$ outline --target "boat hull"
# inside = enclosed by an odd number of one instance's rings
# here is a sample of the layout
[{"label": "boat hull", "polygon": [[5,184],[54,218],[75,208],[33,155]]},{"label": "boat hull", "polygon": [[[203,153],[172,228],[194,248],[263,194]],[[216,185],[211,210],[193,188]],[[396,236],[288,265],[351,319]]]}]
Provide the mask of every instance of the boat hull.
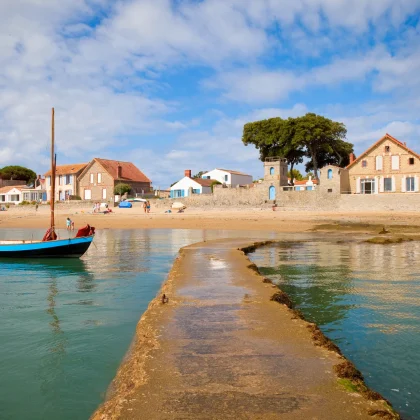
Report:
[{"label": "boat hull", "polygon": [[73,238],[42,242],[32,242],[22,243],[0,244],[0,258],[80,258],[88,249],[93,239],[93,235],[88,237]]}]

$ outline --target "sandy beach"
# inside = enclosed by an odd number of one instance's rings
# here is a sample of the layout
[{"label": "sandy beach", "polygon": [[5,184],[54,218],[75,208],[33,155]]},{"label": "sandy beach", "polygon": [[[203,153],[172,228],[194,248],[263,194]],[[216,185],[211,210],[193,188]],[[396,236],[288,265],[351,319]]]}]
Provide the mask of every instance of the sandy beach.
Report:
[{"label": "sandy beach", "polygon": [[[359,232],[370,229],[362,225],[368,224],[389,226],[396,225],[407,225],[420,228],[420,212],[397,212],[393,211],[385,212],[326,212],[288,211],[265,209],[209,209],[189,208],[183,213],[164,214],[164,210],[152,208],[152,213],[144,214],[143,208],[135,206],[131,209],[123,209],[115,208],[111,214],[93,214],[90,208],[84,208],[76,207],[56,210],[56,224],[59,229],[65,229],[65,221],[68,216],[75,222],[76,229],[88,223],[98,229],[144,229],[153,228],[242,230],[286,232],[302,232],[310,230],[320,225],[330,224],[353,225],[354,229]],[[32,207],[24,208],[20,207],[16,208],[11,207],[8,211],[0,212],[0,228],[48,228],[50,220],[49,206],[41,206],[37,211]]]}]

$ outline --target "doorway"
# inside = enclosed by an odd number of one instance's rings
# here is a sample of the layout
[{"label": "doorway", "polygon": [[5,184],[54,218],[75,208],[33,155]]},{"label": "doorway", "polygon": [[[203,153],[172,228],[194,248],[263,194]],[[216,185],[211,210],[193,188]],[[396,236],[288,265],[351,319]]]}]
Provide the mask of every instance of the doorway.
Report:
[{"label": "doorway", "polygon": [[276,191],[274,186],[270,186],[269,189],[269,200],[275,200],[276,196]]},{"label": "doorway", "polygon": [[364,194],[374,194],[375,192],[375,179],[362,179],[361,182],[361,193]]}]

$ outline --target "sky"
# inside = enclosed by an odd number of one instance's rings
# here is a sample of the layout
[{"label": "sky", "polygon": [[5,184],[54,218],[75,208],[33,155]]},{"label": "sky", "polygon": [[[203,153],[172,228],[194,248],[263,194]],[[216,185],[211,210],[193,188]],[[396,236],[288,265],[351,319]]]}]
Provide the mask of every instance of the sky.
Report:
[{"label": "sky", "polygon": [[347,140],[354,144],[357,156],[387,132],[420,153],[420,0],[210,0],[1,0],[0,5],[0,167],[15,164],[29,167],[39,174],[48,171],[51,107],[55,107],[57,156],[58,164],[87,162],[96,157],[134,162],[152,180],[155,188],[165,188],[182,177],[185,169],[191,169],[193,173],[218,167],[247,172],[258,178],[263,171],[254,146],[244,146],[241,140],[243,125],[247,122],[279,116],[285,118],[313,112],[344,123],[348,129]]}]

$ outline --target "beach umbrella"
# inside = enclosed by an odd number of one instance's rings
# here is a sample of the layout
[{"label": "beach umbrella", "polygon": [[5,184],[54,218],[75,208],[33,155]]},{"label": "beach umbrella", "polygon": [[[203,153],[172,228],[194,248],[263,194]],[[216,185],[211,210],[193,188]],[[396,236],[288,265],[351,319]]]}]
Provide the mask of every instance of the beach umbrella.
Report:
[{"label": "beach umbrella", "polygon": [[175,209],[183,209],[187,207],[183,204],[184,203],[179,202],[175,202],[172,204],[172,208]]}]

